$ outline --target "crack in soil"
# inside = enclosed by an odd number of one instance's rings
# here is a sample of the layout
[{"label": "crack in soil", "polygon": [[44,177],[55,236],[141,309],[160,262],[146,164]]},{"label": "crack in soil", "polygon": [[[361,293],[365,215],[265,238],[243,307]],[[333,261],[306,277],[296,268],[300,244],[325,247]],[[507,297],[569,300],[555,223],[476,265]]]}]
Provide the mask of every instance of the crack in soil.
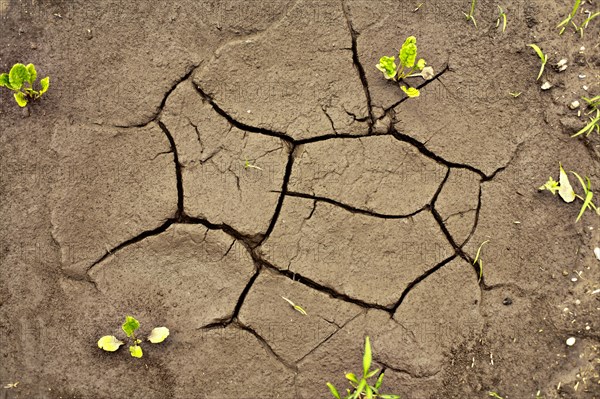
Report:
[{"label": "crack in soil", "polygon": [[295,197],[314,200],[314,201],[325,202],[339,207],[348,211],[352,213],[365,215],[378,218],[385,219],[404,219],[413,217],[420,213],[429,209],[430,205],[426,205],[420,209],[411,213],[403,215],[392,215],[382,214],[372,211],[364,209],[357,208],[335,200],[325,197],[303,193],[297,192],[293,192],[289,191],[285,193],[286,196]]},{"label": "crack in soil", "polygon": [[358,53],[357,40],[359,33],[354,29],[353,24],[348,11],[346,1],[341,0],[341,6],[351,36],[352,48],[352,55],[354,67],[356,69],[362,84],[367,104],[369,117],[369,133],[371,133],[374,125],[375,120],[374,118],[370,93],[368,86],[368,81],[363,67],[360,61]]},{"label": "crack in soil", "polygon": [[184,213],[184,192],[182,176],[182,168],[179,159],[178,152],[176,146],[175,141],[172,135],[168,129],[163,122],[159,120],[157,123],[167,138],[170,144],[173,155],[175,166],[176,181],[177,191],[177,211],[175,219],[179,220]]},{"label": "crack in soil", "polygon": [[269,353],[277,360],[288,369],[296,373],[298,372],[298,367],[294,364],[289,363],[274,351],[270,345],[260,334],[250,327],[243,324],[238,321],[233,325],[242,330],[246,331],[252,334],[267,351]]}]

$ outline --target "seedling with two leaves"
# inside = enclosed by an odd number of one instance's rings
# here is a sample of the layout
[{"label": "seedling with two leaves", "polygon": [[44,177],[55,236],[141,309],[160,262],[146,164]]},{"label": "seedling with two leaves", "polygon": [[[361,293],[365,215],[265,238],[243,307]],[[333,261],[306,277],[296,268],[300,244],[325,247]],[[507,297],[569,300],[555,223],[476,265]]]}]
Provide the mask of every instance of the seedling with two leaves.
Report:
[{"label": "seedling with two leaves", "polygon": [[570,203],[579,198],[583,203],[576,220],[577,223],[587,209],[596,212],[596,214],[600,215],[600,209],[592,202],[593,198],[593,194],[589,177],[585,176],[585,181],[580,175],[573,171],[569,171],[578,179],[583,190],[583,195],[576,194],[571,185],[567,174],[559,162],[560,173],[558,182],[551,177],[549,179],[543,186],[539,187],[539,190],[549,190],[554,196],[557,191],[565,203]]},{"label": "seedling with two leaves", "polygon": [[37,72],[35,66],[32,64],[25,65],[17,62],[11,69],[9,73],[4,73],[0,74],[0,87],[5,87],[14,92],[14,97],[17,103],[20,107],[24,107],[28,105],[29,100],[35,100],[41,97],[49,88],[49,77],[46,77],[40,80],[40,90],[34,90],[34,84],[37,79]]},{"label": "seedling with two leaves", "polygon": [[475,8],[476,4],[476,0],[472,0],[470,10],[468,14],[463,12],[463,14],[466,18],[467,22],[470,20],[477,29],[477,24],[475,19],[474,16]]},{"label": "seedling with two leaves", "polygon": [[[129,347],[129,350],[132,357],[140,358],[144,355],[140,344],[143,342],[135,336],[135,331],[141,326],[138,320],[131,316],[126,316],[126,320],[122,326],[122,328],[125,333],[130,339],[132,343]],[[114,336],[104,336],[98,340],[98,347],[109,352],[114,352],[118,350],[121,345],[125,344]],[[147,339],[149,341],[154,344],[163,342],[169,335],[169,330],[165,327],[158,327],[153,329]]]},{"label": "seedling with two leaves", "polygon": [[596,116],[589,116],[590,122],[583,127],[583,128],[570,137],[576,137],[583,134],[587,136],[595,130],[600,134],[600,95],[592,98],[583,97],[582,99],[587,103],[590,110],[591,111],[586,114],[589,115],[595,112]]},{"label": "seedling with two leaves", "polygon": [[584,35],[584,31],[587,27],[590,22],[597,17],[600,16],[600,12],[588,12],[587,10],[588,16],[579,26],[573,21],[578,11],[581,4],[581,0],[576,0],[572,9],[569,15],[562,21],[557,25],[557,28],[561,28],[559,35],[563,34],[569,24],[573,25],[575,32],[579,33],[582,39]]},{"label": "seedling with two leaves", "polygon": [[536,80],[539,80],[543,73],[545,68],[546,62],[547,64],[548,59],[547,55],[543,53],[541,49],[535,44],[529,44],[528,46],[534,49],[541,61],[541,65],[539,73]]},{"label": "seedling with two leaves", "polygon": [[[383,399],[400,399],[400,395],[384,394],[379,393],[383,381],[384,373],[379,374],[375,384],[371,386],[368,380],[374,377],[379,373],[380,369],[370,370],[372,359],[372,355],[369,337],[365,337],[365,346],[363,358],[363,365],[362,376],[360,379],[353,373],[346,374],[346,377],[352,387],[352,390],[348,388],[347,391],[347,395],[343,397],[343,399],[359,399],[359,398],[372,399],[378,398]],[[333,396],[337,399],[341,399],[342,397],[337,390],[334,385],[328,382],[327,384]]]},{"label": "seedling with two leaves", "polygon": [[[396,66],[395,56],[384,56],[380,58],[379,62],[376,66],[383,74],[386,79],[396,81],[401,81],[406,78],[415,77],[421,77],[426,80],[431,80],[434,76],[434,72],[432,67],[426,65],[426,61],[422,58],[417,60],[417,50],[416,39],[413,35],[406,39],[399,52],[399,58],[400,66]],[[408,97],[417,97],[421,94],[418,89],[413,87],[407,87],[402,84],[401,89],[406,93]],[[419,71],[418,74],[414,72]]]},{"label": "seedling with two leaves", "polygon": [[499,27],[502,22],[502,32],[505,32],[507,25],[507,17],[506,12],[502,7],[498,5],[499,13],[497,20],[496,27],[497,28]]}]

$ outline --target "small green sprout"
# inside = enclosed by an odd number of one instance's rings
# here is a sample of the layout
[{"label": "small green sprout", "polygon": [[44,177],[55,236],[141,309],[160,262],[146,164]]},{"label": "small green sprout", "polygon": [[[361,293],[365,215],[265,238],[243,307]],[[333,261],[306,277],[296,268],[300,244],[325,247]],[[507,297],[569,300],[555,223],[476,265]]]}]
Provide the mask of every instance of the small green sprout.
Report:
[{"label": "small green sprout", "polygon": [[[144,355],[140,344],[143,342],[135,336],[135,331],[141,326],[138,320],[131,316],[126,316],[126,319],[122,326],[122,329],[131,340],[131,345],[129,346],[129,350],[132,357],[140,358]],[[102,336],[98,342],[98,347],[106,351],[111,352],[117,351],[124,342],[120,341],[114,336]],[[147,339],[152,343],[162,343],[169,335],[169,330],[165,327],[158,327],[153,329]]]},{"label": "small green sprout", "polygon": [[499,13],[497,20],[496,28],[497,28],[501,25],[500,24],[502,20],[502,32],[505,32],[507,24],[507,20],[506,11],[502,9],[502,7],[498,5]]},{"label": "small green sprout", "polygon": [[244,168],[246,169],[253,168],[251,169],[262,170],[260,171],[264,170],[262,168],[251,163],[250,162],[250,161],[246,159],[244,164]]},{"label": "small green sprout", "polygon": [[[400,395],[384,394],[380,394],[379,391],[381,387],[384,375],[384,373],[380,373],[376,381],[375,385],[370,385],[368,381],[369,379],[374,377],[380,370],[370,370],[372,359],[372,355],[369,337],[365,337],[365,346],[363,358],[363,365],[362,376],[360,381],[354,373],[348,373],[345,375],[353,389],[347,389],[347,394],[344,399],[360,399],[358,398],[373,399],[377,398],[384,399],[400,399]],[[327,385],[332,395],[337,399],[342,399],[341,396],[333,384],[328,382]]]},{"label": "small green sprout", "polygon": [[589,17],[585,20],[577,27],[576,25],[576,31],[580,33],[580,37],[583,39],[584,34],[584,30],[593,19],[599,16],[600,16],[600,12],[596,12],[594,13],[589,15]]},{"label": "small green sprout", "polygon": [[489,396],[490,396],[497,399],[505,399],[503,398],[495,392],[490,391],[488,392]]},{"label": "small green sprout", "polygon": [[569,171],[578,179],[583,190],[583,196],[576,194],[571,185],[567,174],[559,162],[560,175],[558,184],[551,176],[549,179],[543,186],[539,187],[539,190],[549,190],[554,196],[557,190],[563,201],[570,203],[577,199],[584,201],[576,220],[577,223],[588,208],[600,215],[600,209],[592,202],[593,198],[593,194],[589,177],[585,176],[585,181],[580,175],[573,171]]},{"label": "small green sprout", "polygon": [[591,98],[583,97],[582,98],[587,104],[590,111],[586,114],[589,115],[596,112],[596,117],[590,117],[590,122],[587,124],[579,131],[570,137],[576,137],[583,134],[586,134],[586,137],[595,130],[600,134],[600,95]]},{"label": "small green sprout", "polygon": [[476,0],[472,0],[471,5],[470,11],[468,14],[463,12],[463,14],[466,18],[467,22],[470,21],[472,21],[475,27],[477,28],[477,24],[475,19],[474,16],[475,8],[476,4]]},{"label": "small green sprout", "polygon": [[536,80],[539,80],[543,73],[545,68],[546,62],[547,64],[548,59],[547,55],[543,53],[541,49],[535,44],[529,44],[528,46],[534,49],[541,61],[541,67],[538,76]]},{"label": "small green sprout", "polygon": [[[380,58],[379,62],[375,67],[383,73],[385,79],[389,80],[400,81],[406,78],[413,77],[421,77],[426,80],[432,79],[435,75],[432,67],[428,66],[425,60],[421,58],[417,60],[417,51],[416,38],[410,35],[405,41],[399,53],[399,59],[400,67],[397,66],[395,57],[384,56]],[[406,93],[408,97],[418,97],[420,93],[418,89],[411,87],[407,87],[403,84],[400,88]],[[419,71],[418,74],[414,72]]]},{"label": "small green sprout", "polygon": [[478,283],[479,281],[480,283],[483,276],[483,262],[481,258],[480,260],[480,253],[483,246],[489,242],[489,240],[485,240],[487,241],[482,242],[478,248],[475,259],[474,258],[473,265],[476,265],[479,261],[479,276]]},{"label": "small green sprout", "polygon": [[282,296],[282,298],[292,306],[295,310],[304,315],[307,315],[307,313],[301,306],[297,305],[293,302],[287,298]]},{"label": "small green sprout", "polygon": [[514,98],[515,98],[519,97],[522,93],[523,92],[509,92],[510,95]]},{"label": "small green sprout", "polygon": [[577,28],[577,27],[572,21],[576,14],[579,8],[581,1],[582,0],[576,0],[572,10],[570,14],[561,22],[557,25],[557,28],[561,28],[559,35],[563,34],[567,26],[571,23]]},{"label": "small green sprout", "polygon": [[420,3],[413,11],[413,12],[417,12],[423,5],[425,3]]},{"label": "small green sprout", "polygon": [[[0,74],[0,87],[5,87],[13,91],[16,102],[20,107],[24,107],[28,104],[29,100],[35,100],[41,97],[49,88],[49,77],[46,77],[40,80],[40,90],[38,91],[34,90],[34,84],[37,78],[37,72],[34,65],[32,64],[25,65],[17,62],[11,69],[9,73],[4,73]],[[29,87],[24,87],[26,83]]]}]

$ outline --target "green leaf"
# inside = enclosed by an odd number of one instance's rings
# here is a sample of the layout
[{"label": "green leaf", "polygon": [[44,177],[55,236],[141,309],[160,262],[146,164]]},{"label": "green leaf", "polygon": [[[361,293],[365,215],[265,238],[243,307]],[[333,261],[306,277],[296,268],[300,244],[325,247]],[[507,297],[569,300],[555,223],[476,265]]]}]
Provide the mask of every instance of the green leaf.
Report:
[{"label": "green leaf", "polygon": [[28,82],[33,86],[33,84],[37,78],[37,73],[34,65],[30,63],[26,66],[29,76]]},{"label": "green leaf", "polygon": [[528,44],[529,47],[533,48],[540,59],[542,64],[537,78],[536,80],[539,80],[542,75],[545,68],[545,65],[547,61],[547,57],[546,56],[539,47],[535,44]]},{"label": "green leaf", "polygon": [[17,103],[20,107],[25,107],[28,103],[27,97],[26,96],[23,92],[17,91],[14,95],[15,99]]},{"label": "green leaf", "polygon": [[366,380],[363,377],[360,382],[354,393],[354,396],[353,396],[355,399],[360,397],[365,388],[367,384]]},{"label": "green leaf", "polygon": [[371,365],[372,359],[372,355],[370,341],[368,335],[365,339],[365,346],[363,358],[363,376],[366,376],[368,373]]},{"label": "green leaf", "polygon": [[373,393],[371,388],[368,384],[365,388],[365,399],[373,399]]},{"label": "green leaf", "polygon": [[587,209],[591,207],[591,205],[590,205],[593,198],[593,192],[589,191],[586,193],[586,197],[580,211],[576,220],[576,222],[578,222],[585,211]]},{"label": "green leaf", "polygon": [[24,82],[29,80],[29,73],[25,65],[19,63],[14,65],[11,69],[9,73],[9,80],[10,84],[13,89],[17,90],[21,88]]},{"label": "green leaf", "polygon": [[133,345],[129,347],[129,348],[131,356],[137,358],[141,358],[143,355],[142,349],[140,346],[136,345]]},{"label": "green leaf", "polygon": [[413,36],[409,36],[405,41],[400,51],[399,56],[400,63],[402,67],[412,68],[415,64],[417,53],[416,38]]},{"label": "green leaf", "polygon": [[347,373],[345,376],[348,380],[356,385],[360,384],[355,374],[353,373]]},{"label": "green leaf", "polygon": [[423,58],[419,59],[417,63],[417,68],[420,70],[424,70],[422,69],[426,66],[426,62]]},{"label": "green leaf", "polygon": [[48,90],[49,86],[49,77],[46,77],[40,81],[41,89],[39,93],[40,97],[43,94]]},{"label": "green leaf", "polygon": [[382,384],[384,376],[384,373],[381,373],[375,385],[376,390],[379,390]]},{"label": "green leaf", "polygon": [[169,335],[169,329],[165,327],[157,327],[152,330],[150,336],[149,334],[148,340],[152,343],[160,343],[164,341]]},{"label": "green leaf", "polygon": [[372,377],[377,374],[380,370],[381,369],[376,369],[374,370],[369,372],[366,376],[367,379]]},{"label": "green leaf", "polygon": [[377,69],[381,71],[386,79],[392,79],[396,76],[397,70],[397,66],[395,62],[395,57],[390,57],[384,56],[380,58],[379,64],[376,65]]},{"label": "green leaf", "polygon": [[560,172],[559,183],[560,185],[559,194],[563,201],[567,203],[572,203],[575,199],[575,193],[570,183],[568,176],[564,170],[561,164],[559,162]]},{"label": "green leaf", "polygon": [[560,187],[558,182],[556,181],[551,177],[550,176],[548,180],[543,186],[539,187],[539,190],[546,190],[550,191],[554,196],[558,190],[559,192]]},{"label": "green leaf", "polygon": [[124,324],[122,326],[123,331],[125,332],[128,337],[131,337],[134,332],[138,329],[140,325],[139,321],[134,318],[131,316],[126,316],[126,320]]},{"label": "green leaf", "polygon": [[385,394],[383,395],[379,395],[379,398],[384,399],[400,399],[400,397],[399,395],[395,395]]},{"label": "green leaf", "polygon": [[341,399],[340,395],[337,390],[332,384],[328,382],[327,385],[329,389],[333,396],[337,399]]},{"label": "green leaf", "polygon": [[11,89],[10,83],[9,76],[7,73],[3,73],[1,74],[0,75],[0,87],[6,87],[10,89]]},{"label": "green leaf", "polygon": [[98,347],[104,350],[109,352],[113,352],[119,349],[120,346],[124,344],[123,342],[119,340],[114,336],[102,336],[98,341]]},{"label": "green leaf", "polygon": [[406,88],[408,87],[405,86],[401,86],[401,88],[406,95],[410,98],[412,98],[419,97],[420,93],[421,92],[417,89],[413,87]]}]

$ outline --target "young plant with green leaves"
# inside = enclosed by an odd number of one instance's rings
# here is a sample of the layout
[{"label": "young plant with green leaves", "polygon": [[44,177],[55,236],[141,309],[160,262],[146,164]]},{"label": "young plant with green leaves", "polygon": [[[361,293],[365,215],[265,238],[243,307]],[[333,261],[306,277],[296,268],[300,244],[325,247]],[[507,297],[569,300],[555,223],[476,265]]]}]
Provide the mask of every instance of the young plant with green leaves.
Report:
[{"label": "young plant with green leaves", "polygon": [[[126,319],[122,326],[122,329],[130,340],[131,344],[129,350],[132,357],[140,358],[144,355],[140,345],[143,341],[136,337],[135,332],[140,328],[140,322],[131,316],[126,316]],[[114,352],[118,350],[121,345],[125,344],[114,336],[102,336],[98,342],[98,347],[109,352]],[[169,335],[169,329],[165,327],[158,327],[153,329],[147,339],[150,342],[154,344],[163,342]]]},{"label": "young plant with green leaves", "polygon": [[590,121],[583,128],[570,137],[576,137],[583,134],[587,136],[595,130],[600,134],[600,95],[594,97],[590,98],[586,97],[581,97],[587,104],[587,108],[591,110],[586,114],[589,115],[595,112],[597,114],[594,116],[589,116]]},{"label": "young plant with green leaves", "polygon": [[505,32],[507,25],[507,17],[506,12],[502,7],[498,5],[499,14],[497,20],[496,28],[498,28],[502,22],[502,32]]},{"label": "young plant with green leaves", "polygon": [[584,29],[586,29],[589,23],[590,22],[597,17],[600,16],[600,12],[596,12],[594,13],[590,13],[589,17],[584,20],[579,26],[576,26],[576,30],[580,35],[582,39],[584,35]]},{"label": "young plant with green leaves", "polygon": [[474,16],[475,8],[476,4],[476,0],[472,0],[470,10],[468,14],[463,12],[463,14],[466,18],[467,22],[470,21],[473,23],[476,28],[477,28],[477,24],[475,19]]},{"label": "young plant with green leaves", "polygon": [[41,97],[49,88],[49,77],[46,77],[40,80],[39,85],[40,86],[39,90],[34,90],[34,84],[37,79],[37,72],[35,66],[32,64],[25,65],[17,62],[11,69],[9,73],[4,73],[0,74],[0,87],[5,87],[14,92],[14,96],[17,103],[20,107],[24,107],[28,105],[29,100],[35,100]]},{"label": "young plant with green leaves", "polygon": [[[360,379],[353,373],[349,373],[345,375],[352,387],[346,390],[347,394],[343,398],[346,399],[360,399],[358,398],[371,399],[379,398],[382,399],[399,399],[400,395],[382,394],[379,391],[382,385],[384,373],[380,373],[374,385],[370,385],[369,379],[373,378],[379,373],[380,369],[370,370],[372,359],[372,352],[368,335],[365,339],[365,346],[363,358],[363,365],[362,376]],[[334,385],[328,382],[327,385],[332,395],[337,399],[343,399],[342,397]]]},{"label": "young plant with green leaves", "polygon": [[479,275],[478,282],[481,282],[481,280],[483,276],[483,263],[482,259],[480,259],[481,250],[483,246],[489,242],[489,240],[485,240],[487,241],[482,242],[478,248],[475,259],[474,258],[473,265],[475,265],[479,263],[478,267],[479,271]]},{"label": "young plant with green leaves", "polygon": [[[397,66],[395,56],[384,56],[380,58],[379,62],[375,67],[381,71],[386,79],[398,82],[406,78],[415,77],[421,77],[426,80],[433,79],[434,75],[433,68],[427,65],[423,58],[417,60],[417,50],[416,39],[413,35],[406,39],[399,52],[399,66]],[[402,84],[401,88],[408,97],[418,97],[420,93],[418,89],[413,87],[408,87]]]},{"label": "young plant with green leaves", "polygon": [[572,21],[575,16],[576,15],[580,5],[581,1],[582,0],[576,0],[572,10],[570,14],[562,21],[557,25],[557,28],[561,28],[559,35],[562,35],[566,29],[569,24],[573,24],[577,30],[577,25]]},{"label": "young plant with green leaves", "polygon": [[576,194],[571,185],[567,174],[559,162],[560,175],[559,176],[559,182],[555,181],[551,176],[549,179],[543,186],[539,187],[539,190],[549,190],[554,196],[557,191],[565,203],[570,203],[578,199],[584,201],[576,220],[577,223],[587,209],[594,211],[600,215],[600,209],[592,202],[593,198],[593,194],[589,177],[585,176],[585,181],[580,175],[573,171],[569,171],[578,179],[582,187],[583,195]]},{"label": "young plant with green leaves", "polygon": [[528,46],[534,49],[541,61],[541,65],[539,73],[536,80],[539,80],[543,73],[545,68],[546,62],[547,64],[548,59],[547,55],[543,53],[541,49],[535,44],[529,44]]},{"label": "young plant with green leaves", "polygon": [[282,297],[285,301],[289,303],[292,308],[301,314],[306,315],[307,315],[307,312],[299,305],[297,305],[289,299],[285,297],[282,296]]}]

